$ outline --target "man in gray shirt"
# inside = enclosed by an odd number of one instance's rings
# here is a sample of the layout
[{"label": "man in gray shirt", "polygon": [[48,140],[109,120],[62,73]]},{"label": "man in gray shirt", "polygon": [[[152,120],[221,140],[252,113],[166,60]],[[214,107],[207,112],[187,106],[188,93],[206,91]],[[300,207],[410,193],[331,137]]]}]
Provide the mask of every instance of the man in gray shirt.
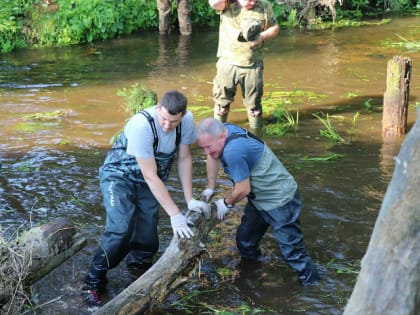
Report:
[{"label": "man in gray shirt", "polygon": [[193,115],[187,108],[187,98],[179,91],[167,91],[158,104],[134,115],[127,123],[122,133],[113,145],[100,169],[100,183],[106,214],[106,224],[104,233],[85,279],[84,294],[86,302],[91,306],[98,306],[102,304],[100,294],[107,284],[107,271],[115,267],[127,256],[127,267],[145,270],[151,266],[153,257],[159,246],[157,229],[159,204],[169,216],[174,235],[181,238],[194,236],[192,230],[188,227],[186,219],[170,195],[165,184],[173,162],[177,160],[178,172],[188,209],[209,213],[211,208],[207,203],[194,199],[192,192],[192,161],[190,146],[195,140]]}]

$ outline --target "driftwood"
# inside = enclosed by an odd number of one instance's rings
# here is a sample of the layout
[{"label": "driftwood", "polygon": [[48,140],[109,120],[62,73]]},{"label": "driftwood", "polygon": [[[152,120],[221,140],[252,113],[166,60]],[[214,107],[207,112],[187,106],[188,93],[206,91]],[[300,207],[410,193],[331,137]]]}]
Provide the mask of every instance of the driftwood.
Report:
[{"label": "driftwood", "polygon": [[[395,169],[390,183],[387,189],[371,238],[367,251],[361,262],[361,270],[349,301],[345,310],[344,315],[362,314],[367,315],[418,315],[420,308],[420,199],[419,195],[420,179],[420,123],[418,119],[403,143],[400,151],[395,160]],[[417,116],[419,118],[420,110],[418,109]]]},{"label": "driftwood", "polygon": [[11,244],[4,242],[0,242],[0,272],[1,276],[0,281],[0,311],[3,304],[14,302],[19,288],[24,289],[41,278],[76,253],[86,245],[86,239],[76,232],[74,225],[65,219],[59,218],[45,224],[31,229],[23,234],[15,244]]},{"label": "driftwood", "polygon": [[205,250],[204,244],[208,237],[209,232],[217,225],[216,210],[212,203],[212,213],[210,218],[206,219],[203,214],[191,211],[186,212],[186,216],[193,225],[193,230],[195,234],[191,239],[179,239],[174,237],[163,254],[151,268],[134,282],[118,295],[93,314],[98,315],[103,314],[116,315],[143,314],[154,309],[158,305],[164,301],[176,288],[188,280],[188,274],[193,271],[199,262],[200,256],[204,254]]}]

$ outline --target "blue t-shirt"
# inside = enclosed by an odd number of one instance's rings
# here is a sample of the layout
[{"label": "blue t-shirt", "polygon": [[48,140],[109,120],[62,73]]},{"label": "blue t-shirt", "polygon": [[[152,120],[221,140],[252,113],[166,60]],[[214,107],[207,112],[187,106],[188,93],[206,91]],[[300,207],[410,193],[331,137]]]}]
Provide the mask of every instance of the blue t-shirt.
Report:
[{"label": "blue t-shirt", "polygon": [[250,202],[259,210],[263,210],[268,211],[283,206],[293,198],[297,188],[297,184],[292,176],[286,169],[270,148],[259,139],[254,139],[248,132],[248,136],[238,136],[238,134],[246,135],[247,131],[237,126],[226,123],[225,126],[228,131],[228,136],[225,143],[224,149],[220,158],[225,173],[236,183],[249,178],[251,189],[251,193],[248,197]]},{"label": "blue t-shirt", "polygon": [[227,143],[220,158],[225,172],[235,183],[240,182],[251,176],[251,172],[260,160],[264,151],[264,144],[255,139],[247,137],[238,137],[231,141],[228,140],[233,134],[244,134],[247,132],[243,128],[230,124],[224,124],[228,131],[228,136]]}]

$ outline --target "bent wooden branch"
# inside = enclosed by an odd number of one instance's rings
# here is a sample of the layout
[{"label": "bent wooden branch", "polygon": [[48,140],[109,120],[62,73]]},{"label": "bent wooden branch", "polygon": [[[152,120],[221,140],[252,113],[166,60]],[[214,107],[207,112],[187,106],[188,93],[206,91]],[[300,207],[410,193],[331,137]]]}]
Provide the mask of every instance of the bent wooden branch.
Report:
[{"label": "bent wooden branch", "polygon": [[30,285],[41,278],[76,253],[86,245],[86,239],[81,235],[77,233],[73,224],[67,220],[62,218],[58,218],[46,224],[31,229],[22,234],[20,238],[13,245],[5,242],[0,242],[0,272],[1,276],[0,283],[0,309],[4,303],[13,303],[19,286],[23,289]]},{"label": "bent wooden branch", "polygon": [[93,314],[99,315],[102,314],[122,314],[126,315],[131,314],[143,314],[148,311],[153,310],[157,305],[163,301],[180,285],[188,280],[188,273],[193,270],[198,262],[198,259],[205,251],[204,243],[206,242],[209,232],[218,224],[215,207],[212,203],[212,210],[210,218],[206,219],[203,214],[196,212],[188,211],[186,215],[189,220],[193,223],[193,230],[195,234],[191,239],[179,239],[174,237],[165,251],[153,266],[145,273],[123,291]]}]

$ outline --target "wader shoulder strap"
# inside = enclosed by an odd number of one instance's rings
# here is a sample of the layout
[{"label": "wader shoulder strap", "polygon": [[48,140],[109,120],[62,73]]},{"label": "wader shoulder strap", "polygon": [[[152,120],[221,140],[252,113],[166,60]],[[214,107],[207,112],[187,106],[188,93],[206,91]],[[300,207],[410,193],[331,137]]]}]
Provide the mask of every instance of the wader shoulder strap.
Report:
[{"label": "wader shoulder strap", "polygon": [[[237,138],[250,138],[255,140],[261,143],[262,144],[264,144],[264,141],[257,136],[250,132],[246,129],[245,128],[241,128],[243,132],[244,133],[234,133],[227,138],[225,144],[226,145],[232,140],[233,140]],[[231,123],[225,123],[225,125],[229,125]]]}]

